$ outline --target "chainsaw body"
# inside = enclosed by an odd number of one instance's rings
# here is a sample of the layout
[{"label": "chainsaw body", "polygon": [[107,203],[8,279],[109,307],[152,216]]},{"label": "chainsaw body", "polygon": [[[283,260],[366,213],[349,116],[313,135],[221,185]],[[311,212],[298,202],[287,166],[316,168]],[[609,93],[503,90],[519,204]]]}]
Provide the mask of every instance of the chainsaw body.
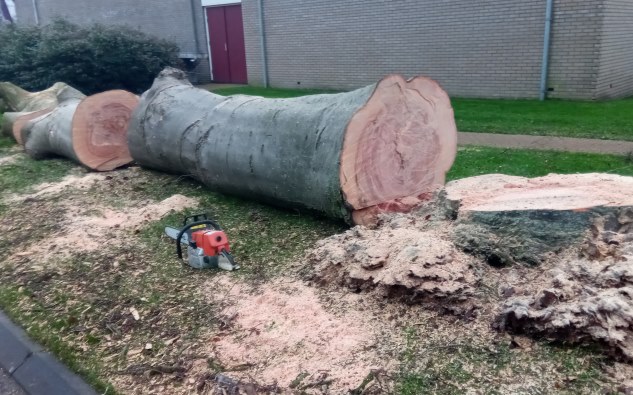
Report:
[{"label": "chainsaw body", "polygon": [[226,234],[215,221],[211,220],[204,214],[199,214],[190,217],[186,217],[181,228],[166,227],[165,231],[168,236],[176,240],[177,244],[177,252],[179,259],[183,257],[181,244],[187,245],[187,262],[190,266],[198,269],[217,268],[230,271],[239,269],[239,265],[236,264],[230,252],[230,246]]}]

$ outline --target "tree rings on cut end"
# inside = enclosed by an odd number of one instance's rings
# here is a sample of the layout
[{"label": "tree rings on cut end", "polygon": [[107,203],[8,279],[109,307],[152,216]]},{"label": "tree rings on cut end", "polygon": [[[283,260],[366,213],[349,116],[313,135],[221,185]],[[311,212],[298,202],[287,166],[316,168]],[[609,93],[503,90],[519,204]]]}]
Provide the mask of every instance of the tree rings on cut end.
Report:
[{"label": "tree rings on cut end", "polygon": [[138,104],[140,98],[129,92],[121,90],[113,90],[87,97],[78,106],[74,115],[72,125],[72,136],[74,152],[81,163],[94,170],[101,171],[109,171],[121,166],[129,164],[132,160],[128,147],[127,136],[127,131],[132,112]]},{"label": "tree rings on cut end", "polygon": [[24,145],[22,137],[22,129],[28,122],[32,120],[48,114],[53,111],[54,107],[49,108],[33,112],[27,113],[18,117],[14,122],[12,128],[13,137],[19,145]]},{"label": "tree rings on cut end", "polygon": [[456,156],[457,130],[449,97],[435,81],[422,76],[407,81],[400,76],[392,75],[379,82],[368,103],[353,116],[347,127],[341,158],[340,177],[343,194],[347,204],[358,214],[353,216],[356,223],[367,222],[363,218],[367,212],[389,211],[392,206],[399,212],[412,201],[444,184],[446,172],[450,169]]}]

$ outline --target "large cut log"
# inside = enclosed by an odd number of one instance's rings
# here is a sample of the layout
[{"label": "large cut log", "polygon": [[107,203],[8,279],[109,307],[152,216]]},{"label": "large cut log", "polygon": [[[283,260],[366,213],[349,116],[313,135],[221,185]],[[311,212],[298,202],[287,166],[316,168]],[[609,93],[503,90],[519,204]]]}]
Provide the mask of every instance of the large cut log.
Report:
[{"label": "large cut log", "polygon": [[377,84],[347,93],[309,96],[290,99],[269,99],[247,96],[223,97],[194,88],[179,70],[166,69],[158,77],[149,91],[144,94],[130,124],[129,143],[132,156],[140,165],[174,173],[192,175],[214,190],[244,196],[279,205],[317,210],[332,216],[364,223],[378,211],[402,210],[418,202],[420,197],[442,185],[456,155],[456,128],[449,98],[436,82],[422,76],[408,80],[396,75],[386,77]]},{"label": "large cut log", "polygon": [[496,174],[490,174],[451,182],[445,187],[444,200],[451,218],[456,219],[455,243],[470,253],[481,256],[494,266],[504,266],[517,262],[535,265],[541,263],[551,254],[582,243],[588,232],[596,227],[596,221],[606,222],[609,231],[619,231],[618,219],[621,211],[633,206],[633,178],[609,174],[550,175],[532,179]]},{"label": "large cut log", "polygon": [[9,137],[13,137],[19,144],[23,144],[21,138],[21,128],[29,121],[52,111],[59,102],[72,98],[81,99],[86,98],[83,94],[74,88],[63,83],[57,83],[52,87],[45,91],[34,93],[29,93],[14,85],[9,83],[0,83],[0,90],[6,97],[12,97],[12,110],[17,108],[20,112],[9,112],[5,113],[2,120],[1,131],[2,135]]},{"label": "large cut log", "polygon": [[20,131],[21,139],[24,143],[26,153],[37,159],[53,156],[62,156],[73,160],[93,170],[108,171],[129,163],[131,159],[127,145],[127,128],[132,112],[138,103],[138,97],[131,93],[119,90],[102,93],[81,99],[75,96],[61,96],[59,105],[52,111],[29,121]]}]

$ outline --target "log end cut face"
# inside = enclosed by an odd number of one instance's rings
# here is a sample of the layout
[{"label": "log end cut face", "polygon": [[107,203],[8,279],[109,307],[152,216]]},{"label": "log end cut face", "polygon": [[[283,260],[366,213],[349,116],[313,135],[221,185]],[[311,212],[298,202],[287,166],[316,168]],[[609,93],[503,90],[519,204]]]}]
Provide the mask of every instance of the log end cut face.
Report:
[{"label": "log end cut face", "polygon": [[138,97],[130,92],[119,90],[114,90],[91,96],[83,100],[78,106],[73,119],[72,131],[73,147],[78,160],[91,169],[99,171],[109,171],[121,166],[129,164],[132,160],[128,147],[127,138],[128,125],[133,111],[139,103]]},{"label": "log end cut face", "polygon": [[366,105],[353,116],[347,127],[341,158],[340,178],[342,191],[346,202],[354,210],[354,221],[358,224],[372,222],[364,216],[375,216],[377,211],[393,211],[394,206],[400,212],[424,199],[428,194],[444,184],[446,174],[453,164],[457,150],[457,131],[452,107],[448,95],[435,81],[420,76],[407,81],[400,76],[392,75],[380,81]]}]

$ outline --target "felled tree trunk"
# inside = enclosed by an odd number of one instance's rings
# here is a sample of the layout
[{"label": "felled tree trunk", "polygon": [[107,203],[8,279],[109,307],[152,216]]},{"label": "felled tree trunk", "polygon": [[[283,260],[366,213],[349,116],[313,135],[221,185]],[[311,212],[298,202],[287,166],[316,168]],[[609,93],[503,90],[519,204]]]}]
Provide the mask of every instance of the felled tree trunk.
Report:
[{"label": "felled tree trunk", "polygon": [[223,97],[194,88],[180,71],[168,69],[161,73],[150,90],[144,94],[130,124],[129,143],[132,156],[140,165],[180,174],[191,174],[214,190],[243,196],[287,207],[301,207],[320,211],[332,216],[364,223],[372,220],[377,211],[401,210],[418,202],[420,197],[444,183],[445,174],[450,168],[456,155],[456,128],[448,95],[433,81],[421,76],[407,81],[399,76],[390,76],[373,85],[348,93],[309,96],[291,99],[269,99],[247,96]]},{"label": "felled tree trunk", "polygon": [[73,160],[93,170],[108,171],[129,163],[131,159],[127,145],[127,127],[132,112],[138,103],[138,97],[126,91],[116,90],[102,93],[82,99],[71,95],[60,97],[60,103],[53,111],[29,121],[21,130],[21,139],[24,143],[25,151],[32,157],[37,159],[53,156],[62,156]]}]

